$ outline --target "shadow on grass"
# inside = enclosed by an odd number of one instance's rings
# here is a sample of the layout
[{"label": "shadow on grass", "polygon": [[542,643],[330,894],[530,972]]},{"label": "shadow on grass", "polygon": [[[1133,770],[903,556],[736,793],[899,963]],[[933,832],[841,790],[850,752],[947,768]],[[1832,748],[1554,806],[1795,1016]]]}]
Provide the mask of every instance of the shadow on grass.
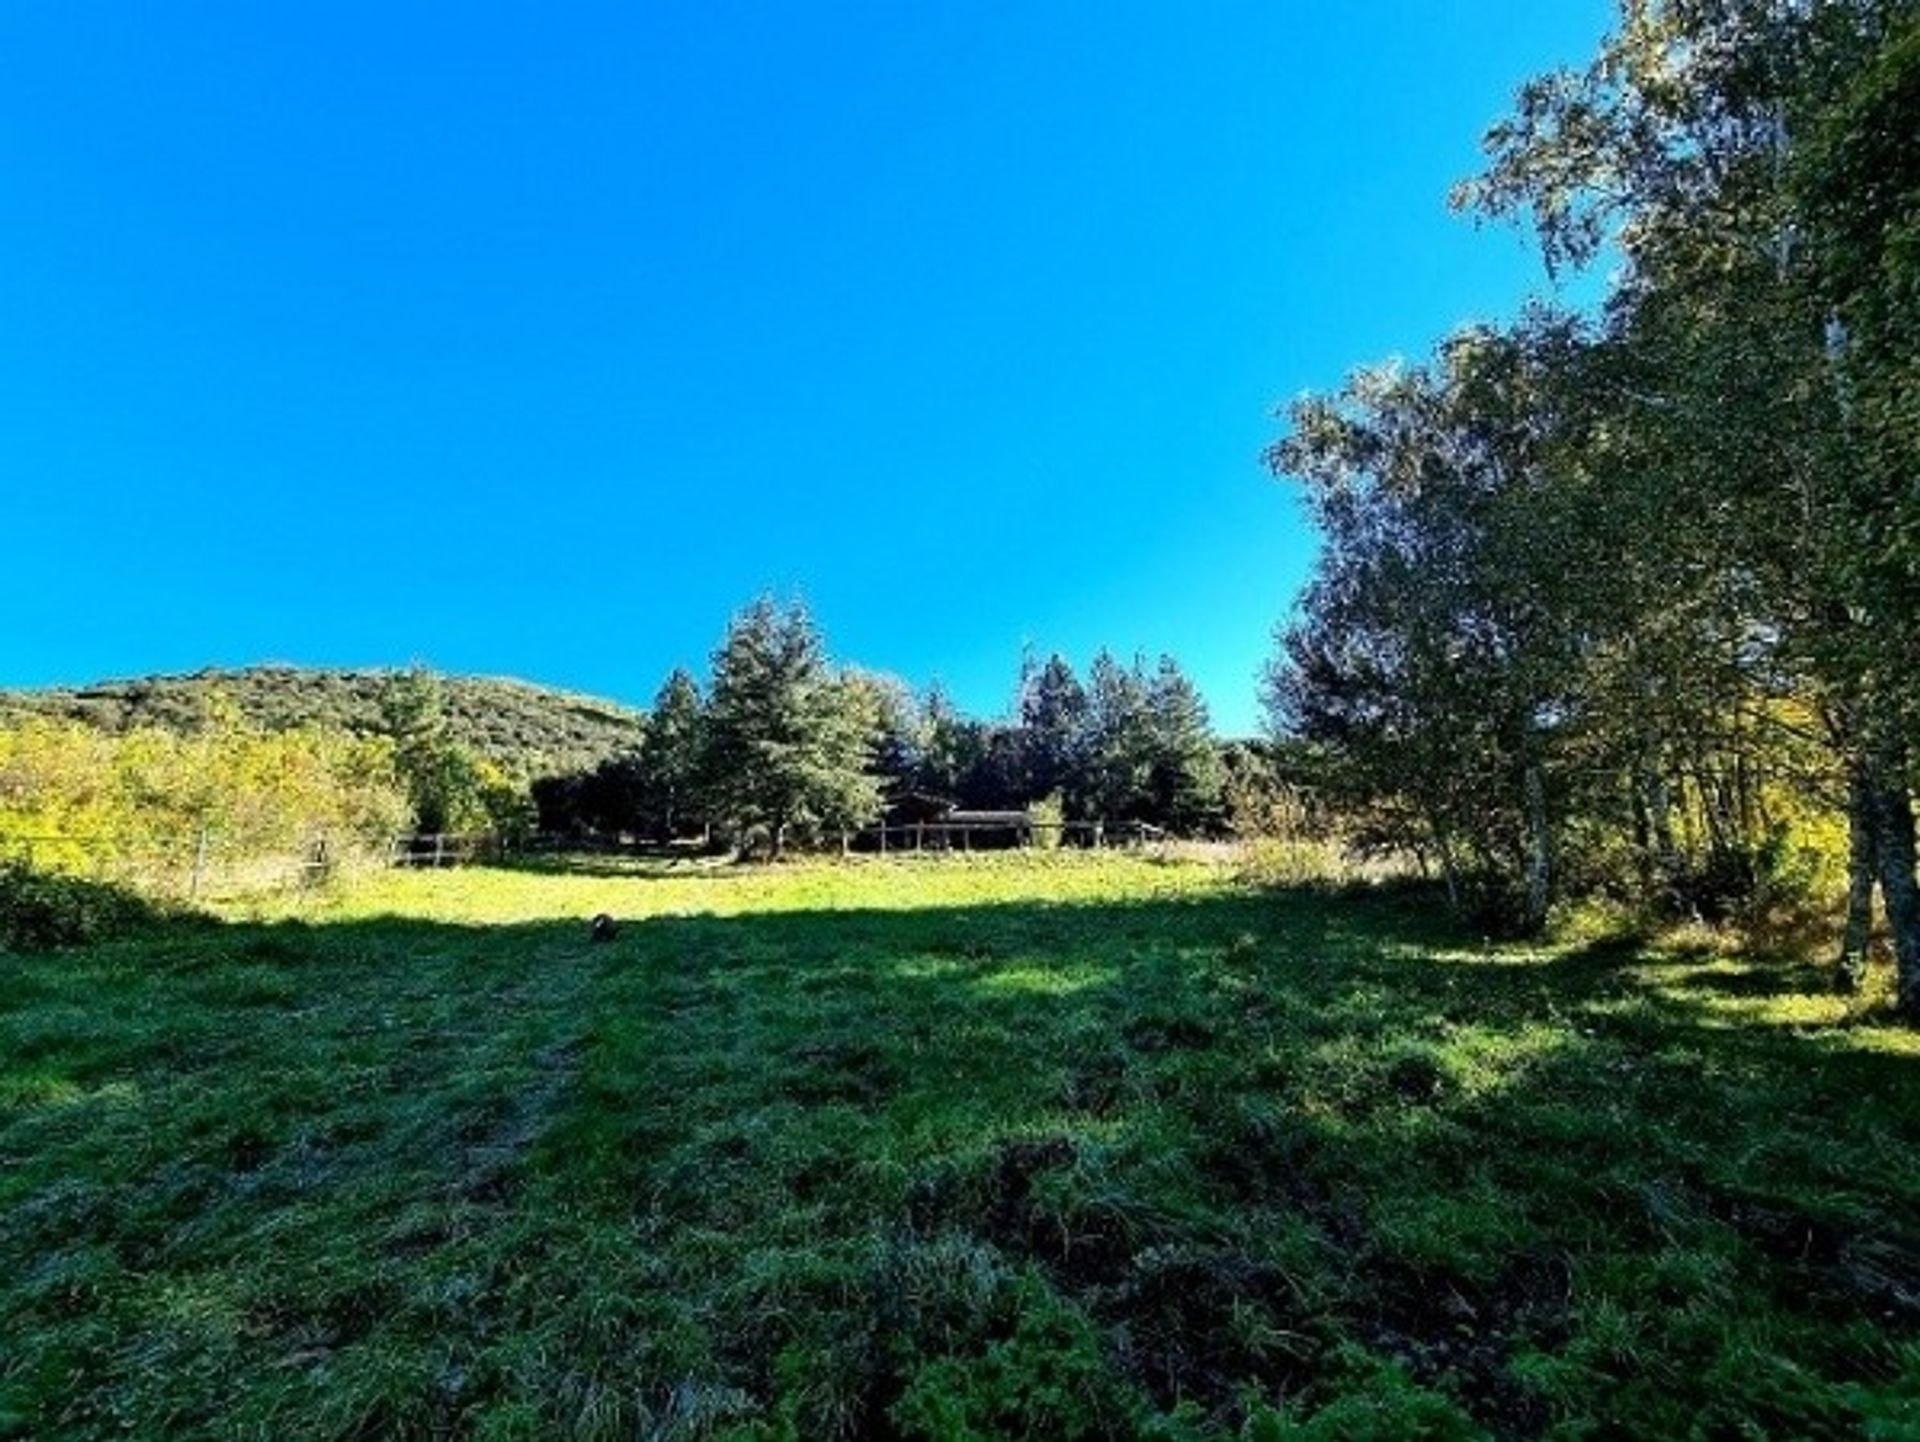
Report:
[{"label": "shadow on grass", "polygon": [[0,965],[0,1286],[12,1351],[0,1374],[0,1435],[579,1435],[845,1435],[1231,1436],[1264,1404],[1329,1419],[1364,1403],[1404,1436],[1449,1419],[1511,1437],[1604,1417],[1623,1435],[1676,1435],[1696,1426],[1838,1436],[1907,1395],[1920,1319],[1920,1069],[1901,1051],[1816,1047],[1795,1027],[1727,1024],[1716,972],[1609,943],[1538,959],[1462,945],[1419,898],[1287,892],[1163,900],[654,918],[597,947],[580,921],[456,927],[409,920],[208,927]]}]

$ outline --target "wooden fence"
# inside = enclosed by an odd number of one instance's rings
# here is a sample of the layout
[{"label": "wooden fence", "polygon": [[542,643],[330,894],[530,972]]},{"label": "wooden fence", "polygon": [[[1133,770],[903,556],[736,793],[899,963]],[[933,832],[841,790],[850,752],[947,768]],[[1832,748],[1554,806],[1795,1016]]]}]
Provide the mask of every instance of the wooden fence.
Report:
[{"label": "wooden fence", "polygon": [[[197,902],[319,886],[343,873],[373,869],[439,869],[567,854],[686,855],[687,846],[541,834],[511,840],[495,833],[425,833],[394,836],[383,844],[341,843],[320,832],[294,843],[262,847],[204,829],[185,835],[131,838],[58,833],[0,834],[0,862],[11,861],[121,885],[153,895]],[[1171,839],[1164,830],[1144,822],[1050,821],[983,818],[877,825],[838,833],[838,851],[888,856],[1063,847],[1079,849],[1136,848]],[[835,837],[822,838],[831,852]]]},{"label": "wooden fence", "polygon": [[882,854],[966,851],[988,848],[976,843],[991,842],[1008,849],[1024,849],[1036,846],[1099,849],[1110,847],[1138,847],[1167,839],[1167,832],[1146,822],[961,820],[906,823],[868,827],[846,833],[842,849],[870,850]]}]

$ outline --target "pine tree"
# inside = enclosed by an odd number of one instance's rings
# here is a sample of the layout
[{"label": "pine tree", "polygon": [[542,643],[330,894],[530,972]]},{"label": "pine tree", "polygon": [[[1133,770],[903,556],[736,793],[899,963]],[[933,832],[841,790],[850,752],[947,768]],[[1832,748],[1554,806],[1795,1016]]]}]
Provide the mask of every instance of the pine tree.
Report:
[{"label": "pine tree", "polygon": [[1102,820],[1131,820],[1143,818],[1151,809],[1149,782],[1153,750],[1153,737],[1148,706],[1148,687],[1139,665],[1124,667],[1104,648],[1091,663],[1086,691],[1088,705],[1083,756],[1072,803],[1077,815]]},{"label": "pine tree", "polygon": [[440,680],[424,667],[416,665],[389,678],[380,697],[384,728],[393,741],[395,769],[412,808],[415,826],[422,832],[437,833],[472,824],[485,824],[487,817],[482,797],[483,781],[474,758],[451,738]]},{"label": "pine tree", "polygon": [[1087,695],[1068,662],[1056,652],[1041,666],[1024,673],[1017,705],[1024,738],[1028,794],[1036,799],[1071,790],[1083,759],[1088,711]]},{"label": "pine tree", "polygon": [[781,608],[764,596],[736,616],[715,656],[708,714],[707,773],[711,799],[719,818],[738,831],[757,826],[766,828],[772,855],[781,855],[796,824],[829,830],[863,824],[879,810],[879,783],[870,771],[876,719],[865,692],[831,668],[816,628],[802,605]]},{"label": "pine tree", "polygon": [[1225,776],[1204,701],[1171,655],[1163,655],[1148,686],[1147,701],[1153,748],[1147,783],[1155,822],[1181,832],[1195,831],[1219,812]]},{"label": "pine tree", "polygon": [[642,817],[661,840],[671,840],[700,821],[699,797],[705,742],[705,712],[697,683],[683,668],[676,668],[664,681],[655,698],[639,760],[639,798]]}]

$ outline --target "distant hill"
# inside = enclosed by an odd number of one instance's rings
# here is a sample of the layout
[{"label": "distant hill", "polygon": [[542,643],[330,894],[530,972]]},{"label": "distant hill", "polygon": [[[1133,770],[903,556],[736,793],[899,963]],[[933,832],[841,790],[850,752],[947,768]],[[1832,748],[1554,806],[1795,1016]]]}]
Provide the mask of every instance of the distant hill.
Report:
[{"label": "distant hill", "polygon": [[[146,725],[189,731],[202,723],[211,694],[225,694],[250,722],[272,730],[315,723],[368,734],[381,730],[381,695],[392,671],[265,666],[104,681],[83,687],[0,691],[0,720],[26,713],[71,718],[115,733]],[[637,742],[642,714],[613,702],[509,679],[440,675],[449,730],[458,741],[518,774],[540,776],[587,769]]]}]

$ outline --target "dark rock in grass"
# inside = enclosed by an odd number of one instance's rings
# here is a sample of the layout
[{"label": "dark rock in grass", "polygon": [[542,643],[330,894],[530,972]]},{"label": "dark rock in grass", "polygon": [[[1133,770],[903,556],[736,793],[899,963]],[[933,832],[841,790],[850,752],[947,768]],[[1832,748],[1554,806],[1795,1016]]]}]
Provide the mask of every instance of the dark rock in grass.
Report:
[{"label": "dark rock in grass", "polygon": [[616,939],[620,930],[619,925],[611,915],[602,912],[593,918],[590,925],[590,940],[595,943],[606,943]]}]

